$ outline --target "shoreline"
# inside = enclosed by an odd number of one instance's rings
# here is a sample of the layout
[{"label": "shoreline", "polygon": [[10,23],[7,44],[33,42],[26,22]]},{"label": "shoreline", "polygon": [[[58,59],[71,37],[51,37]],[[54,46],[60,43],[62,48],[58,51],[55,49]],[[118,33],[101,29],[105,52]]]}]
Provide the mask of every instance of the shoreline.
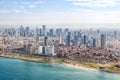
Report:
[{"label": "shoreline", "polygon": [[[18,59],[26,61],[34,62],[41,63],[48,63],[46,62],[55,63],[63,63],[68,65],[69,66],[74,67],[87,69],[92,70],[98,70],[110,73],[119,73],[120,75],[120,68],[117,68],[113,67],[113,64],[105,64],[105,65],[97,63],[93,63],[81,62],[71,60],[60,58],[47,57],[35,56],[30,56],[26,54],[21,54],[7,53],[2,53],[1,55],[0,53],[0,57],[9,58],[14,59]],[[100,67],[103,67],[105,69],[100,69]]]}]

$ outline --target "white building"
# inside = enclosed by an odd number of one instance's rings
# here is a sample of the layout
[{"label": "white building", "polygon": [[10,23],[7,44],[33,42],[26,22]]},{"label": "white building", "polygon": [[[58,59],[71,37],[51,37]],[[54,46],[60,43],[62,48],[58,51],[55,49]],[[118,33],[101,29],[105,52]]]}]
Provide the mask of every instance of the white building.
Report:
[{"label": "white building", "polygon": [[49,56],[54,56],[55,55],[54,51],[54,47],[52,46],[39,46],[38,50],[38,54]]},{"label": "white building", "polygon": [[38,54],[42,54],[43,50],[42,52],[42,46],[39,46],[38,49]]}]

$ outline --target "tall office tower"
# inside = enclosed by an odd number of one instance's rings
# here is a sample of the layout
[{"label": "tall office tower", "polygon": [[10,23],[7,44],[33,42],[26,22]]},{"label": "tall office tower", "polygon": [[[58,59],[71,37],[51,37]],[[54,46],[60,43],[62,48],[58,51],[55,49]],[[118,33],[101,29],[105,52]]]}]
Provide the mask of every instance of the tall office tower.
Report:
[{"label": "tall office tower", "polygon": [[44,46],[47,46],[48,37],[44,37]]},{"label": "tall office tower", "polygon": [[10,32],[9,30],[11,36],[15,36],[16,32],[17,31],[13,28],[10,28]]},{"label": "tall office tower", "polygon": [[76,31],[74,31],[73,34],[73,36],[78,35]]},{"label": "tall office tower", "polygon": [[9,29],[7,29],[7,35],[13,36],[12,35],[11,28]]},{"label": "tall office tower", "polygon": [[78,37],[81,38],[82,36],[82,35],[79,31],[78,33]]},{"label": "tall office tower", "polygon": [[46,25],[42,25],[42,36],[45,36],[46,34]]},{"label": "tall office tower", "polygon": [[59,36],[59,42],[61,45],[62,42],[62,38],[60,34]]},{"label": "tall office tower", "polygon": [[64,32],[66,36],[69,31],[68,27],[67,29],[66,27],[64,31]]},{"label": "tall office tower", "polygon": [[39,29],[40,33],[39,35],[42,36],[42,32],[41,28]]},{"label": "tall office tower", "polygon": [[92,48],[95,49],[96,49],[96,39],[93,39],[92,44]]},{"label": "tall office tower", "polygon": [[87,36],[85,34],[83,37],[83,44],[85,44],[86,46],[87,40]]},{"label": "tall office tower", "polygon": [[74,36],[73,44],[75,45],[78,41],[78,37],[79,36],[75,35]]},{"label": "tall office tower", "polygon": [[36,28],[36,36],[39,36],[39,30],[40,29]]},{"label": "tall office tower", "polygon": [[51,33],[47,32],[47,36],[50,36],[50,34]]},{"label": "tall office tower", "polygon": [[62,34],[62,28],[59,29],[59,34]]},{"label": "tall office tower", "polygon": [[66,44],[68,46],[70,46],[70,41],[71,43],[70,39],[71,41],[71,32],[68,32]]},{"label": "tall office tower", "polygon": [[70,46],[70,38],[72,37],[68,36],[67,37],[67,46]]},{"label": "tall office tower", "polygon": [[39,29],[40,28],[36,28],[36,36],[41,36],[41,28]]},{"label": "tall office tower", "polygon": [[73,34],[70,32],[69,31],[67,35],[70,36]]},{"label": "tall office tower", "polygon": [[36,46],[39,46],[39,36],[36,36]]},{"label": "tall office tower", "polygon": [[59,35],[59,29],[56,29],[56,35]]},{"label": "tall office tower", "polygon": [[42,54],[44,54],[45,56],[46,52],[46,46],[43,46],[42,49]]},{"label": "tall office tower", "polygon": [[117,31],[114,31],[114,38],[117,39]]},{"label": "tall office tower", "polygon": [[7,30],[7,35],[14,36],[16,31],[15,30],[14,28],[10,28],[8,29]]},{"label": "tall office tower", "polygon": [[4,34],[7,34],[8,33],[8,29],[5,29],[4,32]]},{"label": "tall office tower", "polygon": [[101,34],[101,49],[105,49],[106,47],[106,38],[105,34]]},{"label": "tall office tower", "polygon": [[24,29],[22,25],[21,24],[19,31],[20,36],[24,37],[25,35]]},{"label": "tall office tower", "polygon": [[97,34],[100,34],[100,30],[97,30]]},{"label": "tall office tower", "polygon": [[58,28],[60,29],[56,29],[56,33],[57,35],[62,34],[62,28]]},{"label": "tall office tower", "polygon": [[50,29],[49,34],[51,36],[55,35],[54,34],[53,29]]},{"label": "tall office tower", "polygon": [[30,27],[26,27],[25,32],[25,36],[27,36],[28,37],[30,33]]}]

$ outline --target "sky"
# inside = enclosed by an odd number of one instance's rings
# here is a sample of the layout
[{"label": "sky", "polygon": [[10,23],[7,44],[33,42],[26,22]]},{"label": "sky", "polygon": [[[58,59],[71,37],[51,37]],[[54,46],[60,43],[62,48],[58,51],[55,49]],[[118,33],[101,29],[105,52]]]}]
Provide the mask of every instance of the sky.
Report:
[{"label": "sky", "polygon": [[113,24],[120,23],[120,0],[0,0],[0,24],[94,24],[99,23],[97,24],[111,23]]}]

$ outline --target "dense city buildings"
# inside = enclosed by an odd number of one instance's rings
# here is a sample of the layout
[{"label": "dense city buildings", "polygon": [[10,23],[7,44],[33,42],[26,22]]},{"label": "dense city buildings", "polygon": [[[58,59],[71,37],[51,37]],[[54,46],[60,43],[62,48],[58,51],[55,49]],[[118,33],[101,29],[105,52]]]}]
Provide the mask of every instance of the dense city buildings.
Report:
[{"label": "dense city buildings", "polygon": [[[28,26],[26,27],[22,25],[18,28],[1,28],[0,31],[0,53],[7,53],[24,54],[28,54],[32,56],[37,55],[35,56],[58,57],[63,57],[69,59],[82,61],[87,62],[109,63],[111,62],[118,63],[120,59],[120,52],[119,45],[120,47],[120,42],[118,34],[120,34],[120,31],[116,30],[115,31],[111,30],[103,30],[97,29],[91,30],[74,30],[67,28],[56,28],[58,29],[50,28],[48,29],[46,25],[43,25],[39,27],[37,25],[37,27],[32,29],[32,28]],[[112,31],[112,35],[111,33]]]}]

